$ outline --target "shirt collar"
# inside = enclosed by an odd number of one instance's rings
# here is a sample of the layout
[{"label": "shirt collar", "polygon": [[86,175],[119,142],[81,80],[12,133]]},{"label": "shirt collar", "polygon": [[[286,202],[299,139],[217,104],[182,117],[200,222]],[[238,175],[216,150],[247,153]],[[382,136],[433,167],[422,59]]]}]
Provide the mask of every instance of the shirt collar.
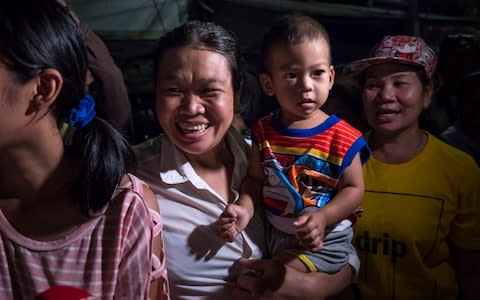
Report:
[{"label": "shirt collar", "polygon": [[[159,174],[160,178],[164,183],[173,185],[180,184],[190,181],[197,189],[208,189],[207,184],[197,174],[190,163],[182,152],[164,135],[162,135],[160,162],[160,170]],[[233,188],[239,188],[240,183],[245,175],[247,168],[247,156],[241,145],[242,141],[238,140],[239,137],[230,129],[226,134],[227,143],[232,152],[234,159],[234,171],[232,183],[233,183]],[[164,155],[168,153],[170,155]]]},{"label": "shirt collar", "polygon": [[160,164],[160,171],[159,173],[161,180],[167,184],[179,184],[190,181],[198,188],[202,188],[199,186],[197,186],[197,180],[193,180],[196,176],[192,166],[187,159],[169,139],[164,135],[162,137],[161,149]]}]

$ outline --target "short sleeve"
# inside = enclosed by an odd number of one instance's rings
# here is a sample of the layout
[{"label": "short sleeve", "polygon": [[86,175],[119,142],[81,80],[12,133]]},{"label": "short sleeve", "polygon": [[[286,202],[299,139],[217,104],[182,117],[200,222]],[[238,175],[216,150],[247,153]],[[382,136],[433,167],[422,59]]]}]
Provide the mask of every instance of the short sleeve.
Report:
[{"label": "short sleeve", "polygon": [[124,202],[125,210],[123,210],[124,216],[121,233],[122,237],[122,241],[121,245],[122,249],[119,259],[119,269],[115,293],[116,299],[147,299],[150,281],[151,260],[149,258],[151,255],[151,242],[153,234],[153,228],[148,210],[144,203],[140,199],[139,195],[131,191],[119,193],[119,197],[125,197]]},{"label": "short sleeve", "polygon": [[[124,192],[119,194],[124,196],[125,214],[124,223],[122,233],[125,237],[123,240],[123,255],[121,259],[116,295],[121,296],[117,299],[148,299],[150,284],[153,281],[158,281],[157,299],[169,299],[169,292],[167,274],[165,263],[165,255],[162,255],[161,259],[152,252],[152,248],[154,238],[161,235],[163,225],[162,220],[158,212],[148,208],[147,204],[143,197],[143,181],[130,174],[131,186],[126,188]],[[163,240],[162,242],[162,254],[163,252]]]}]

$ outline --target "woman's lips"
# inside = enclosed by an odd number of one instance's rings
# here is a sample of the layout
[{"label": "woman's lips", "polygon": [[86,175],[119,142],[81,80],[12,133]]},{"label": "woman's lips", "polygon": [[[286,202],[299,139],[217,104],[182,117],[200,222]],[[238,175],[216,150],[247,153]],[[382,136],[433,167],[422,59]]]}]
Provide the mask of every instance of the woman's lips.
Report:
[{"label": "woman's lips", "polygon": [[193,141],[197,140],[203,136],[208,132],[208,128],[211,126],[207,123],[195,124],[187,124],[183,123],[185,124],[178,124],[178,129],[182,132],[183,136],[186,140]]}]

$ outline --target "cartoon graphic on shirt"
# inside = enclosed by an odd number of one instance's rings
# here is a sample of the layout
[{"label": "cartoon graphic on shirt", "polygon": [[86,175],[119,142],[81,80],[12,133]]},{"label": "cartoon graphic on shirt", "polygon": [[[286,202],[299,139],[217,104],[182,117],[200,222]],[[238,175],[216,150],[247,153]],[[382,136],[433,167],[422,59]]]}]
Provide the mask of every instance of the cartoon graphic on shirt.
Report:
[{"label": "cartoon graphic on shirt", "polygon": [[[317,160],[307,155],[303,155],[298,158],[295,163],[287,167],[282,167],[278,160],[272,159],[264,161],[265,184],[263,193],[264,195],[264,203],[269,211],[275,215],[286,217],[298,216],[304,209],[311,206],[318,207],[322,207],[331,199],[333,191],[337,181],[322,173],[328,168],[328,162]],[[314,166],[317,170],[309,168]]]}]

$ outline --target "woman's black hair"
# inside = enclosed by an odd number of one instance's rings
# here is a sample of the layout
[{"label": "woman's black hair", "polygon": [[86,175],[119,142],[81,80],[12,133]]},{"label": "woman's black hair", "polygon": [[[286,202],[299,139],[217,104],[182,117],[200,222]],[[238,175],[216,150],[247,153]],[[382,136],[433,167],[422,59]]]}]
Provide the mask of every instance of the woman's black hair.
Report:
[{"label": "woman's black hair", "polygon": [[154,68],[155,84],[158,79],[159,63],[165,52],[170,49],[189,47],[210,50],[218,53],[225,57],[229,65],[232,77],[232,85],[235,97],[235,107],[239,107],[240,92],[243,84],[243,72],[240,63],[239,54],[237,48],[237,42],[235,36],[230,32],[224,28],[211,22],[192,20],[178,27],[167,33],[159,39],[154,57],[155,59]]},{"label": "woman's black hair", "polygon": [[[57,98],[50,109],[57,122],[59,128],[70,111],[78,106],[80,101],[86,93],[87,55],[84,40],[78,25],[69,13],[68,9],[54,0],[9,0],[0,2],[0,60],[11,70],[16,74],[20,82],[27,82],[48,68],[56,69],[61,75],[63,79],[63,85]],[[71,145],[65,147],[67,152],[72,153],[80,158],[80,165],[73,189],[73,193],[80,205],[82,212],[87,215],[99,212],[110,200],[117,185],[133,161],[133,154],[124,138],[102,119],[96,117],[84,127],[77,129]]]}]

